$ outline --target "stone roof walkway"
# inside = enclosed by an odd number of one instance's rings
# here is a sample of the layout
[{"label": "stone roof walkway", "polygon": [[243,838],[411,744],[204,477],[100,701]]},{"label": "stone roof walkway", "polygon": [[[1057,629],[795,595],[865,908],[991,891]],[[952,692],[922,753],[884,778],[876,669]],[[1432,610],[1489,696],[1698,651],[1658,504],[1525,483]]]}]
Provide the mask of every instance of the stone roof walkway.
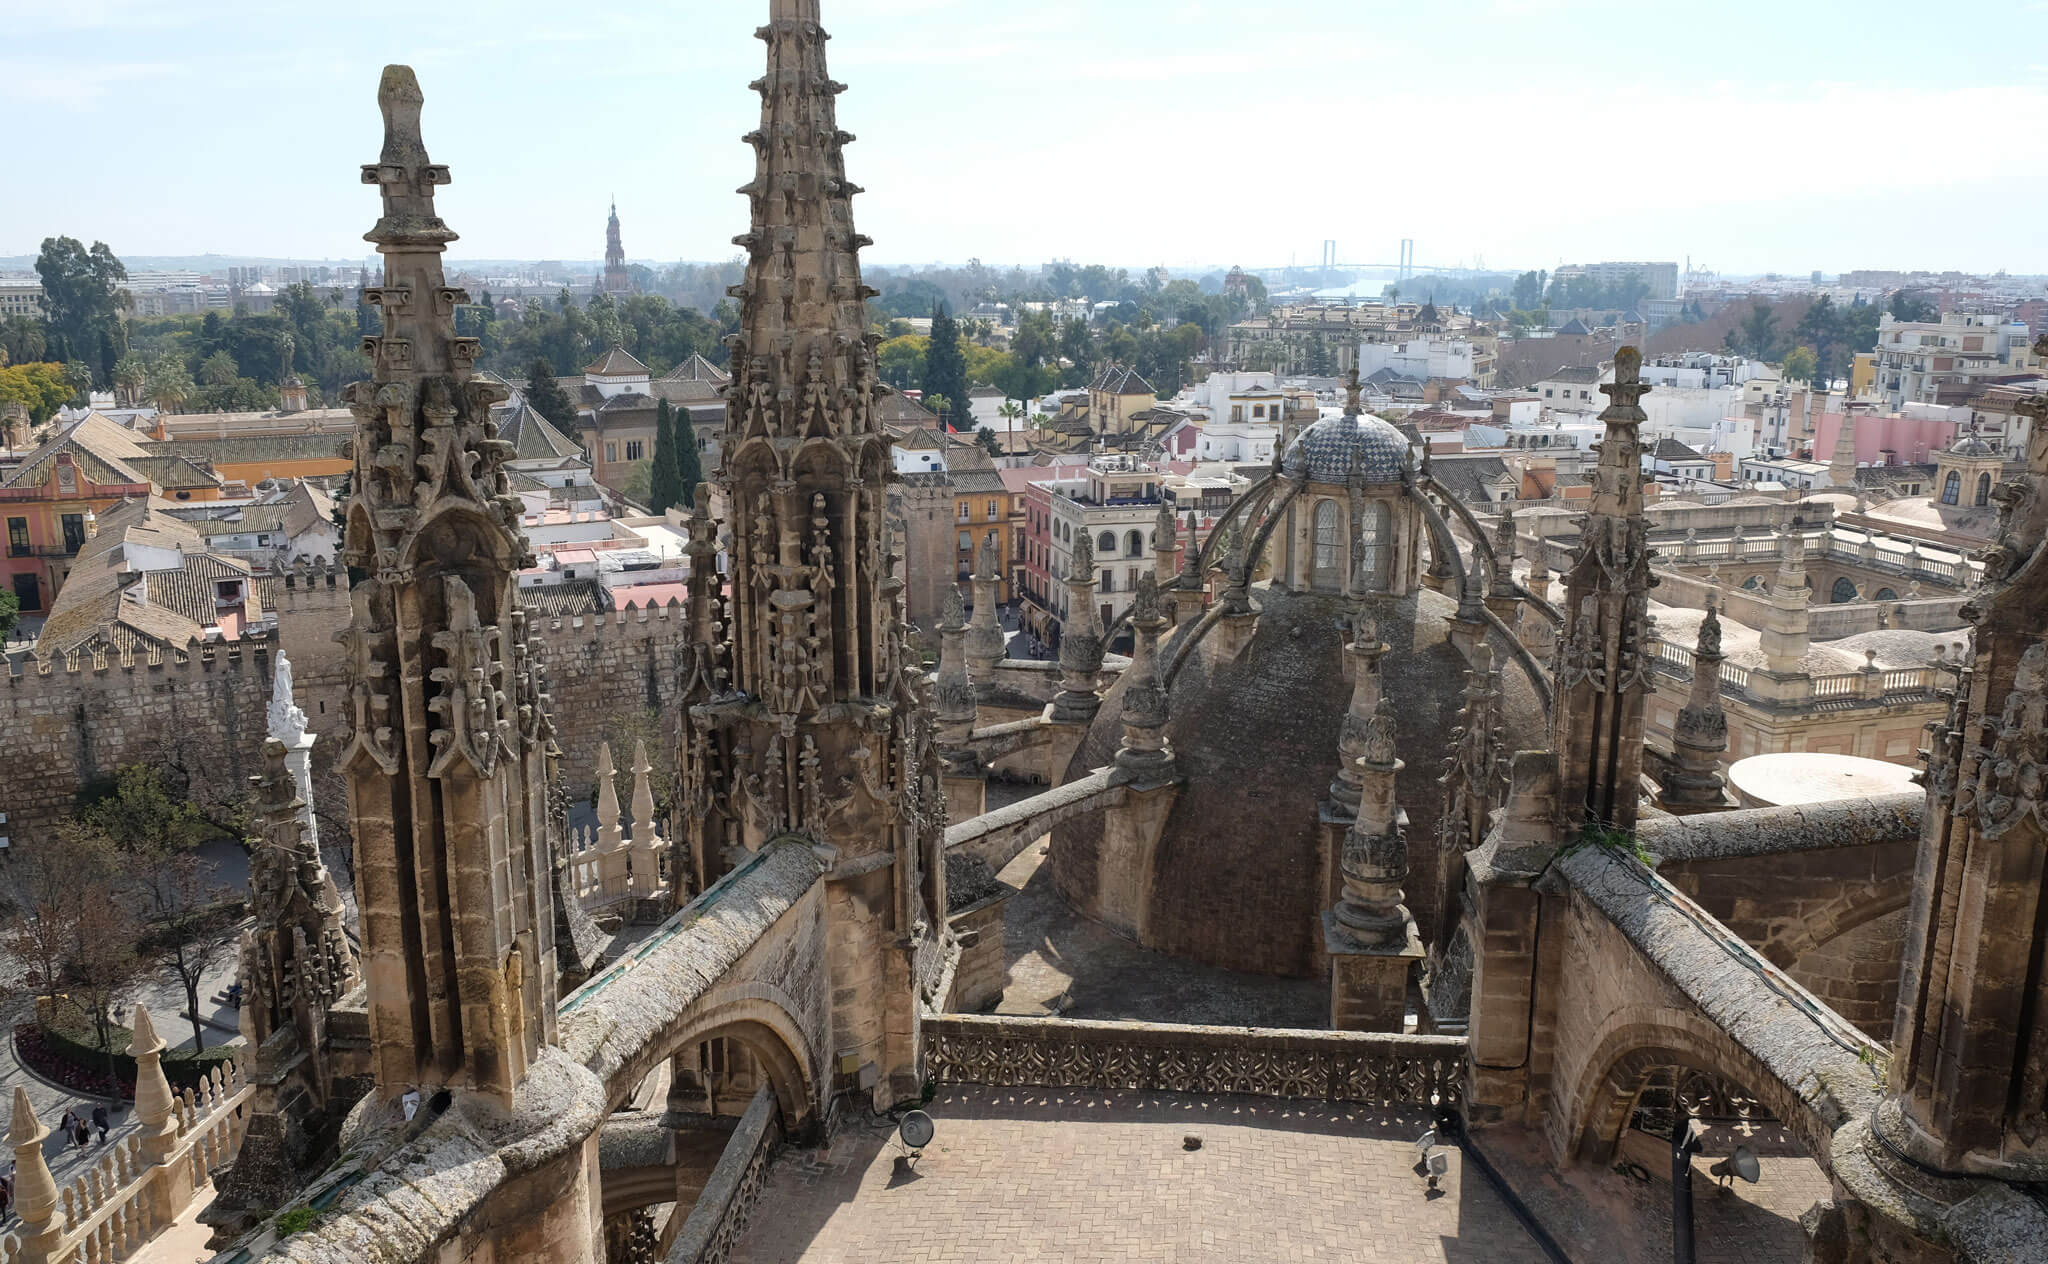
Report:
[{"label": "stone roof walkway", "polygon": [[[1476,1172],[1468,1181],[1456,1152],[1441,1191],[1432,1196],[1416,1172],[1412,1140],[1427,1127],[1427,1119],[1352,1107],[1243,1098],[974,1087],[945,1091],[927,1108],[937,1122],[936,1138],[914,1170],[898,1165],[899,1143],[885,1129],[844,1128],[824,1150],[786,1149],[777,1161],[732,1264],[852,1264],[856,1261],[1096,1262],[1151,1261],[1203,1264],[1322,1260],[1372,1264],[1545,1264],[1546,1257]],[[1199,1150],[1183,1148],[1189,1134],[1201,1138]]]}]

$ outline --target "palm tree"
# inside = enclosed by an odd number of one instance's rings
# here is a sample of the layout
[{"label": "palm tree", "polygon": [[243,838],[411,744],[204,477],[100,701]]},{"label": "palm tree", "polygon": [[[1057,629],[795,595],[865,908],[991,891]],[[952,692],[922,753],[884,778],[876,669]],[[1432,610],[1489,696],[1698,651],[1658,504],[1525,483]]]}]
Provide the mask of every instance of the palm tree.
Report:
[{"label": "palm tree", "polygon": [[189,399],[194,389],[193,381],[182,359],[165,353],[156,357],[149,364],[146,389],[148,398],[161,413],[174,413]]},{"label": "palm tree", "polygon": [[118,397],[124,404],[132,405],[141,398],[148,382],[149,371],[147,361],[133,350],[121,355],[114,366],[113,375]]}]

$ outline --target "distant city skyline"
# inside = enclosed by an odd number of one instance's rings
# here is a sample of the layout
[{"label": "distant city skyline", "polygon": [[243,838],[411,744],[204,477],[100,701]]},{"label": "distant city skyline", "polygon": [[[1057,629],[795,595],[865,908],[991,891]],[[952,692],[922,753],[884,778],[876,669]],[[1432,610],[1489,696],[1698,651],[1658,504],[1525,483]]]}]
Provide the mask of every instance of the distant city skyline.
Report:
[{"label": "distant city skyline", "polygon": [[[847,158],[873,263],[1037,264],[1058,257],[1132,267],[1312,264],[1329,238],[1345,262],[1390,262],[1406,236],[1423,264],[1525,269],[1609,259],[1684,260],[1727,274],[1880,268],[2048,273],[2038,208],[2048,201],[2048,64],[1999,51],[2042,47],[2048,1],[2001,0],[1946,22],[1903,2],[1722,5],[1711,20],[1603,0],[1491,0],[1462,8],[1309,0],[1258,12],[1207,2],[1049,0],[994,16],[968,0],[823,0],[844,127],[862,137]],[[75,0],[62,10],[0,0],[11,49],[0,57],[0,100],[15,120],[16,195],[0,202],[0,256],[30,255],[53,234],[106,241],[118,254],[360,259],[376,208],[354,171],[378,152],[375,83],[387,60],[413,64],[425,89],[427,142],[455,179],[440,199],[461,259],[599,259],[607,204],[616,193],[629,261],[731,259],[753,159],[738,137],[756,124],[762,0],[664,6],[638,2],[579,12],[518,0],[481,10],[415,10],[384,1],[288,9],[228,0],[171,9],[139,0]]]}]

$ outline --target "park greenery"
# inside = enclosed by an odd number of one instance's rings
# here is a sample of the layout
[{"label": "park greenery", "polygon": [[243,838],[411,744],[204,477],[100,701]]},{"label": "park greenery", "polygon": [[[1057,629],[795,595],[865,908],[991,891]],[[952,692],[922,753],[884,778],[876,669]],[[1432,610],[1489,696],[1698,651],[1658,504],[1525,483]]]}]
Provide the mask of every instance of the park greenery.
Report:
[{"label": "park greenery", "polygon": [[203,843],[233,835],[239,812],[222,821],[186,796],[173,775],[154,765],[134,764],[82,789],[68,819],[17,850],[10,862],[9,913],[0,924],[0,948],[16,963],[27,986],[42,998],[43,1013],[64,1012],[58,1035],[74,1028],[108,1056],[118,1053],[124,1035],[117,1010],[151,977],[168,977],[181,987],[196,1049],[206,1048],[207,1031],[200,1019],[202,978],[233,957],[247,910],[236,893],[217,881],[216,866],[200,853]]}]

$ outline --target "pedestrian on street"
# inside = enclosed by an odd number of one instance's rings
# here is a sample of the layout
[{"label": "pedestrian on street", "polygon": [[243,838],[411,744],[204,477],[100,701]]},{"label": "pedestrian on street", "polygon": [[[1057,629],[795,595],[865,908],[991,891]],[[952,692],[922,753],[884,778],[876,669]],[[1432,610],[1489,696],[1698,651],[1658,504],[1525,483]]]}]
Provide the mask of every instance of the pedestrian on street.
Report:
[{"label": "pedestrian on street", "polygon": [[13,1177],[11,1173],[0,1177],[0,1224],[4,1224],[11,1218],[12,1212],[11,1208],[13,1193]]},{"label": "pedestrian on street", "polygon": [[75,1132],[80,1122],[80,1116],[76,1110],[67,1107],[60,1121],[59,1132],[68,1146],[75,1145]]},{"label": "pedestrian on street", "polygon": [[104,1103],[94,1105],[92,1113],[92,1125],[97,1130],[99,1143],[104,1144],[107,1138],[110,1126],[110,1118],[108,1110]]},{"label": "pedestrian on street", "polygon": [[84,1117],[79,1117],[73,1127],[72,1138],[77,1148],[82,1150],[90,1144],[90,1128]]}]

